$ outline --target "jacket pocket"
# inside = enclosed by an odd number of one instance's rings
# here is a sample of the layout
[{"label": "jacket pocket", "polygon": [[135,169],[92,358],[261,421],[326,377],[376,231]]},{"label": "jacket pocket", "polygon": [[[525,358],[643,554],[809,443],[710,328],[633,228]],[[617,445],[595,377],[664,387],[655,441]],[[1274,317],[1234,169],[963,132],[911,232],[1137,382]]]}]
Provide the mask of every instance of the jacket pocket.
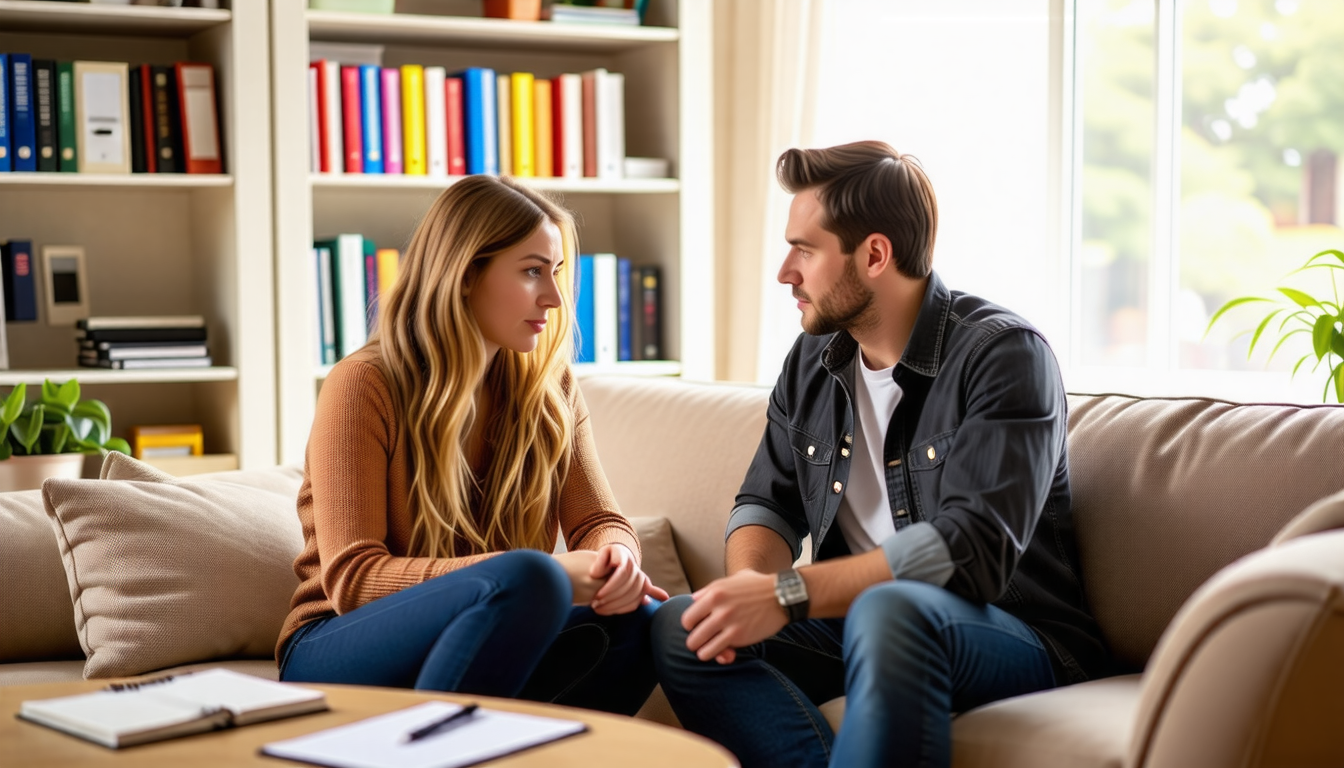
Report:
[{"label": "jacket pocket", "polygon": [[957,435],[955,429],[916,442],[907,454],[905,460],[913,490],[913,494],[917,520],[926,520],[937,510],[942,469]]},{"label": "jacket pocket", "polygon": [[819,439],[798,427],[789,426],[789,441],[792,449],[800,494],[805,501],[812,501],[822,494],[828,479],[833,447],[831,443]]}]

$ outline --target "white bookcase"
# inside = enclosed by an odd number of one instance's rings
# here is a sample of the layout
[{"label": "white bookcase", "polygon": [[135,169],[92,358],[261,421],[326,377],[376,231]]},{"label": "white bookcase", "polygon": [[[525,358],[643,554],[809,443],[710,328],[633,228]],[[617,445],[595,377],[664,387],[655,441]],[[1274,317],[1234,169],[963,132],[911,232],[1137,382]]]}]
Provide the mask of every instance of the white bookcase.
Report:
[{"label": "white bookcase", "polygon": [[93,175],[58,173],[0,173],[0,239],[32,239],[36,256],[43,244],[76,244],[85,247],[89,305],[93,315],[198,314],[206,317],[214,368],[159,371],[119,371],[76,368],[72,328],[48,325],[40,309],[38,322],[8,324],[10,370],[0,371],[0,386],[79,378],[85,395],[108,402],[117,434],[131,424],[201,423],[208,453],[236,453],[243,468],[268,466],[278,459],[273,264],[271,131],[268,5],[262,0],[238,0],[224,10],[0,0],[0,51],[31,53],[35,58],[162,63],[201,61],[215,66],[225,173],[221,175]]},{"label": "white bookcase", "polygon": [[301,462],[324,369],[319,365],[316,344],[316,279],[311,250],[313,239],[350,231],[365,234],[382,247],[403,247],[429,204],[454,178],[309,174],[307,71],[310,41],[384,45],[383,65],[417,64],[446,66],[449,71],[483,65],[501,72],[528,71],[541,78],[600,67],[625,74],[627,155],[669,158],[674,178],[654,180],[535,179],[532,186],[556,193],[579,216],[583,252],[609,251],[662,268],[664,355],[672,362],[622,363],[603,371],[710,378],[713,374],[713,284],[711,0],[655,0],[644,27],[586,26],[500,20],[449,14],[479,13],[480,3],[457,0],[399,0],[396,15],[375,15],[304,10],[301,0],[275,0],[271,3],[276,282],[280,460]]}]

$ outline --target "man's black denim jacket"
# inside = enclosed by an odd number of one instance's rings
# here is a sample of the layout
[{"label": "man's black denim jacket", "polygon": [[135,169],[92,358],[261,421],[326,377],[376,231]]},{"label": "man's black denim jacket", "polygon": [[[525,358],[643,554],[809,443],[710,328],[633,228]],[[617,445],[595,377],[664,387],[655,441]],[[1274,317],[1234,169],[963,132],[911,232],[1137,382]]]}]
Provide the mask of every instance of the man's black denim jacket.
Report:
[{"label": "man's black denim jacket", "polygon": [[[948,290],[935,273],[931,276],[911,337],[893,376],[904,393],[889,426],[885,444],[886,481],[896,535],[882,544],[896,576],[932,581],[975,603],[992,603],[1029,624],[1050,652],[1060,685],[1104,675],[1110,668],[1099,629],[1089,612],[1081,584],[1071,510],[1066,441],[1066,399],[1054,354],[1036,329],[1011,312],[974,296]],[[852,403],[857,343],[844,331],[827,336],[801,335],[789,355],[770,398],[767,428],[736,500],[726,534],[744,525],[766,525],[780,534],[799,556],[803,536],[811,534],[814,561],[850,553],[835,518],[849,477],[855,420]]]}]

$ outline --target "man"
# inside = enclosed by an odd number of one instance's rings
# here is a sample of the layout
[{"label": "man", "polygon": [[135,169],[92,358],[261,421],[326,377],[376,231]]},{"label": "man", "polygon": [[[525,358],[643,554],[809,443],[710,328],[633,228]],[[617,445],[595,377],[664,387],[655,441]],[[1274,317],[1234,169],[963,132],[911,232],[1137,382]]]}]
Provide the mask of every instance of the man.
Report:
[{"label": "man", "polygon": [[[952,714],[999,699],[1096,677],[1106,668],[1106,652],[1079,583],[1066,460],[1066,403],[1057,364],[1044,338],[1023,319],[980,298],[947,290],[931,268],[938,214],[933,189],[917,161],[878,141],[817,150],[789,150],[778,159],[778,181],[794,196],[785,235],[790,247],[778,276],[798,301],[803,327],[771,395],[766,430],[728,521],[725,577],[663,606],[654,618],[653,643],[662,686],[683,725],[734,750],[743,766],[948,766]],[[847,694],[842,729],[835,735],[816,706]],[[791,569],[810,533],[814,565]]]}]

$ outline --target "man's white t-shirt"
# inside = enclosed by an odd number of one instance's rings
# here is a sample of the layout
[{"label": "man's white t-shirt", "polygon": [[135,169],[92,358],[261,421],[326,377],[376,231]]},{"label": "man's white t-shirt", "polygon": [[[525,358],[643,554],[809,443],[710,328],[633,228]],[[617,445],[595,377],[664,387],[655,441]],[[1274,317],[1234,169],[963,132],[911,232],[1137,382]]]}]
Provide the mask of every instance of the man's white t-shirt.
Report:
[{"label": "man's white t-shirt", "polygon": [[852,554],[858,554],[872,550],[895,533],[885,476],[884,445],[888,426],[904,392],[893,378],[894,365],[880,370],[870,370],[863,360],[862,351],[855,351],[854,404],[856,419],[848,483],[837,514],[837,521]]}]

